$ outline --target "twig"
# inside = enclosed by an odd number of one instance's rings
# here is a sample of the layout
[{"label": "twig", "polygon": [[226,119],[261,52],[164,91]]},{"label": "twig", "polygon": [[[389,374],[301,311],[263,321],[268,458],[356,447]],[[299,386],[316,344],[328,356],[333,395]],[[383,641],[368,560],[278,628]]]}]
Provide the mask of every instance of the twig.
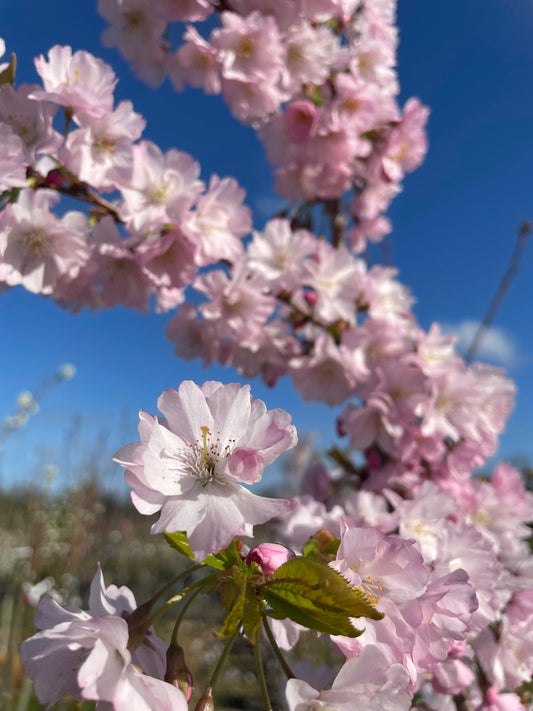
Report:
[{"label": "twig", "polygon": [[335,199],[327,200],[324,201],[325,210],[329,217],[332,240],[332,245],[336,248],[342,247],[343,242],[343,235],[346,225],[346,221],[344,217],[341,213],[341,202],[339,197]]},{"label": "twig", "polygon": [[473,358],[479,349],[484,337],[494,321],[497,313],[502,304],[517,273],[519,265],[521,261],[528,238],[532,230],[532,223],[528,220],[524,220],[519,227],[516,243],[508,266],[502,278],[498,288],[481,322],[464,357],[467,363],[471,362]]},{"label": "twig", "polygon": [[91,189],[88,184],[80,181],[67,185],[48,185],[44,176],[30,167],[27,170],[28,177],[32,177],[35,182],[37,188],[48,188],[71,197],[94,205],[100,208],[111,216],[116,223],[121,223],[123,222],[119,215],[118,209],[111,203],[103,198]]}]

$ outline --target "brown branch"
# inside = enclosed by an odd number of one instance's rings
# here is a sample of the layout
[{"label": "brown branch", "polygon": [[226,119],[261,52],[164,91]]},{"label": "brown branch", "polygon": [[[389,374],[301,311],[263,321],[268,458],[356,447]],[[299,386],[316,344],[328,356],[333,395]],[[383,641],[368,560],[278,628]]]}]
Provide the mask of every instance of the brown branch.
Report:
[{"label": "brown branch", "polygon": [[335,199],[327,200],[324,201],[324,205],[329,218],[332,237],[332,245],[336,248],[342,247],[343,241],[343,235],[346,224],[346,219],[341,213],[341,202],[339,197]]},{"label": "brown branch", "polygon": [[87,183],[80,181],[71,181],[65,180],[65,184],[49,184],[44,176],[29,166],[27,170],[27,177],[32,179],[33,185],[37,188],[42,188],[51,189],[63,194],[98,207],[113,218],[116,223],[122,223],[118,210],[113,204],[103,198],[91,189]]},{"label": "brown branch", "polygon": [[516,243],[507,268],[502,278],[498,288],[480,324],[464,357],[466,362],[471,362],[481,345],[483,339],[487,332],[493,324],[495,317],[503,302],[518,271],[518,268],[522,259],[527,240],[532,230],[532,223],[528,220],[524,220],[519,227]]}]

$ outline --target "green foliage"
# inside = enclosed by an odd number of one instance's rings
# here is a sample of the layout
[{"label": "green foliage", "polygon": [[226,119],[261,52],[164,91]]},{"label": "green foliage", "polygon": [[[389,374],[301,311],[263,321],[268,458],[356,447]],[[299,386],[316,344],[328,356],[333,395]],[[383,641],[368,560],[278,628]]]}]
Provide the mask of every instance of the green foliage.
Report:
[{"label": "green foliage", "polygon": [[182,554],[191,559],[194,560],[194,555],[188,543],[187,536],[184,531],[176,531],[178,532],[170,533],[164,532],[164,536],[169,545],[177,550]]},{"label": "green foliage", "polygon": [[221,589],[221,596],[223,604],[229,611],[220,630],[217,634],[222,637],[230,637],[242,624],[246,602],[246,593],[248,581],[248,577],[242,567],[235,563],[231,571],[231,576],[225,577]]},{"label": "green foliage", "polygon": [[242,546],[240,539],[234,539],[227,548],[216,554],[212,554],[208,555],[205,561],[206,564],[219,570],[228,570],[234,565],[236,561],[240,559],[239,553]]},{"label": "green foliage", "polygon": [[248,568],[240,558],[235,563],[230,571],[223,577],[220,589],[222,603],[229,612],[224,621],[223,625],[218,634],[223,637],[229,637],[242,625],[244,633],[252,643],[256,643],[261,624],[261,597],[259,591],[259,585],[264,582],[264,578],[255,564]]},{"label": "green foliage", "polygon": [[310,558],[298,557],[288,561],[278,568],[271,579],[262,586],[262,595],[275,612],[313,630],[329,634],[353,637],[359,636],[363,632],[353,627],[350,618],[357,617],[368,617],[374,619],[380,619],[384,616],[376,610],[367,597],[361,590],[352,587],[346,579],[326,564]]}]

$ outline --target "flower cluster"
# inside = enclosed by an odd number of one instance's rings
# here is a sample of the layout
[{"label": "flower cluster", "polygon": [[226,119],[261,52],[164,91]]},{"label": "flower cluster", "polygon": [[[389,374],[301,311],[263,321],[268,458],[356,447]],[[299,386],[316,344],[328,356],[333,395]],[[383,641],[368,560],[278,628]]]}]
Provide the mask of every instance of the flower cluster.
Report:
[{"label": "flower cluster", "polygon": [[[179,356],[229,365],[248,378],[260,375],[269,386],[288,374],[304,399],[343,407],[336,425],[349,450],[331,449],[336,469],[314,459],[302,474],[302,492],[295,499],[269,498],[251,492],[268,466],[297,443],[290,415],[251,398],[249,386],[186,382],[159,397],[160,417],[140,411],[139,440],[116,452],[139,513],[160,515],[151,530],[196,563],[185,586],[155,610],[163,594],[187,577],[179,576],[138,608],[129,589],[105,587],[100,571],[92,584],[89,612],[63,608],[50,597],[42,599],[36,623],[41,630],[22,645],[21,655],[41,702],[51,705],[64,696],[97,701],[99,709],[185,711],[194,683],[176,636],[183,616],[196,594],[218,592],[226,615],[218,634],[229,643],[195,709],[213,708],[212,690],[235,637],[242,632],[254,646],[263,696],[269,698],[259,656],[262,628],[288,678],[286,695],[290,711],[324,708],[345,711],[362,704],[376,710],[526,709],[533,670],[533,559],[528,543],[533,501],[516,469],[501,463],[490,480],[470,477],[494,452],[513,403],[514,386],[500,371],[478,363],[468,366],[436,324],[426,333],[411,314],[412,298],[393,269],[369,264],[362,255],[368,241],[379,241],[391,228],[384,214],[405,173],[417,167],[425,152],[426,109],[412,98],[401,112],[397,104],[395,1],[384,0],[98,0],[99,12],[110,22],[102,41],[119,48],[142,78],[157,86],[167,72],[177,90],[188,84],[222,96],[237,119],[255,127],[275,168],[277,191],[291,204],[255,232],[242,190],[233,179],[212,176],[207,187],[192,156],[142,139],[144,121],[128,100],[114,105],[115,74],[108,65],[87,52],[56,46],[34,62],[42,84],[14,86],[14,63],[0,66],[0,134],[4,148],[0,164],[0,286],[20,285],[74,310],[124,305],[143,310],[153,297],[160,312],[180,307],[167,330]],[[280,650],[292,648],[303,628],[323,634],[347,659],[331,684],[295,678]],[[162,614],[182,603],[169,648],[156,637],[151,624]],[[247,548],[255,527],[279,516],[280,544],[264,543]],[[90,213],[59,210],[62,194],[90,205]],[[171,49],[168,31],[172,22],[186,23],[181,47]],[[68,128],[60,135],[55,119],[62,110]],[[192,23],[207,21],[208,39]]]},{"label": "flower cluster", "polygon": [[[243,0],[221,3],[197,0],[177,5],[166,0],[148,3],[137,0],[99,0],[99,12],[110,24],[103,36],[104,45],[117,47],[142,79],[157,87],[167,73],[178,91],[186,85],[201,88],[208,94],[221,94],[237,120],[256,127],[275,171],[277,192],[291,202],[338,199],[349,195],[349,213],[352,223],[346,235],[354,249],[362,251],[367,241],[378,241],[392,229],[384,214],[391,200],[398,194],[403,175],[419,166],[427,150],[424,128],[429,111],[415,99],[408,100],[402,112],[395,99],[400,89],[395,70],[397,37],[394,2],[278,0],[274,2]],[[168,41],[169,26],[186,23],[182,44],[175,50]],[[208,39],[201,36],[199,23],[208,20]],[[213,14],[221,21],[213,28]]]},{"label": "flower cluster", "polygon": [[[508,465],[499,465],[490,481],[473,480],[470,485],[446,490],[439,479],[399,492],[363,482],[359,491],[347,486],[346,479],[314,466],[312,478],[316,491],[327,492],[321,502],[307,494],[292,501],[257,496],[244,487],[260,482],[265,467],[296,444],[296,432],[286,412],[267,409],[261,400],[251,400],[249,387],[208,381],[200,387],[189,381],[160,395],[161,418],[140,411],[140,440],[119,450],[115,459],[125,467],[135,507],[143,514],[161,513],[151,533],[165,532],[171,544],[200,563],[224,571],[202,579],[168,601],[161,612],[194,591],[211,593],[216,580],[229,615],[221,630],[231,639],[242,627],[254,644],[258,644],[257,627],[272,607],[268,633],[277,650],[291,648],[305,627],[326,633],[347,658],[329,690],[316,690],[303,680],[289,679],[286,693],[290,711],[301,711],[313,703],[347,711],[355,698],[372,697],[375,709],[408,709],[414,696],[433,711],[458,694],[489,710],[489,700],[503,698],[523,709],[514,690],[532,677],[533,653],[528,636],[533,622],[532,569],[526,522],[533,520],[533,495],[525,491],[519,473]],[[104,587],[100,572],[92,585],[89,613],[62,609],[51,597],[43,597],[36,623],[42,630],[22,645],[21,655],[41,701],[50,704],[66,695],[105,702],[118,711],[135,698],[141,710],[156,702],[170,711],[187,709],[184,695],[169,681],[181,679],[188,697],[192,681],[179,646],[167,651],[150,626],[160,613],[151,611],[161,593],[137,609],[130,590]],[[253,538],[253,526],[278,516],[284,519],[278,530],[286,545],[262,543],[246,553],[235,536]],[[50,684],[50,665],[57,667],[59,683]],[[318,486],[320,478],[330,478],[331,487]],[[363,631],[357,618],[366,617]]]},{"label": "flower cluster", "polygon": [[[110,67],[87,52],[56,46],[34,63],[44,86],[3,84],[0,91],[0,130],[6,149],[0,168],[0,187],[3,209],[0,215],[0,281],[4,287],[20,285],[35,293],[52,296],[60,305],[75,310],[85,307],[106,309],[119,304],[147,311],[151,294],[155,296],[157,308],[164,312],[185,300],[184,291],[199,269],[222,259],[235,260],[243,251],[242,239],[251,229],[251,212],[243,205],[244,191],[232,178],[211,177],[208,187],[200,179],[200,166],[190,155],[172,148],[164,154],[156,144],[141,138],[146,123],[127,100],[114,107],[115,74]],[[62,193],[92,205],[91,215],[69,210],[60,217],[55,213]],[[54,127],[54,116],[63,106],[68,125],[68,135],[62,136]],[[114,196],[112,204],[104,197],[107,193]]]}]

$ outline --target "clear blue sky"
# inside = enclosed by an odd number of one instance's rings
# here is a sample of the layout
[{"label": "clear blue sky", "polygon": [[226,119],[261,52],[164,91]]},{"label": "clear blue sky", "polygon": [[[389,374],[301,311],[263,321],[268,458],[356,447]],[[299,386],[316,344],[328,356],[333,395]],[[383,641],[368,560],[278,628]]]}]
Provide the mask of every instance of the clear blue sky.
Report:
[{"label": "clear blue sky", "polygon": [[[394,227],[389,243],[394,263],[417,299],[415,313],[426,329],[434,320],[454,325],[481,318],[507,264],[521,220],[533,217],[533,0],[450,0],[446,4],[419,0],[399,0],[399,75],[403,101],[415,94],[432,109],[429,127],[430,150],[424,166],[406,179],[403,194],[396,199],[390,213]],[[29,427],[6,443],[1,466],[7,483],[38,478],[43,465],[62,460],[73,418],[81,414],[80,442],[91,452],[99,432],[109,431],[107,446],[111,451],[136,438],[137,412],[141,407],[153,413],[159,392],[187,378],[235,381],[236,375],[219,367],[203,371],[199,365],[179,362],[163,332],[169,316],[143,315],[120,308],[106,313],[69,315],[49,301],[16,288],[0,295],[0,419],[12,412],[18,391],[34,388],[63,362],[75,363],[78,375],[49,393]],[[253,131],[237,125],[217,97],[206,97],[195,91],[175,95],[168,83],[156,93],[136,80],[116,52],[100,47],[99,36],[106,25],[96,14],[96,2],[0,0],[0,33],[19,60],[18,81],[36,81],[32,59],[55,44],[70,44],[74,50],[87,49],[111,64],[120,78],[116,100],[130,99],[147,120],[145,135],[166,150],[173,146],[190,153],[201,162],[204,180],[212,173],[235,176],[247,190],[258,228],[269,215],[268,206],[274,197],[270,171]],[[507,359],[519,389],[517,405],[501,444],[501,456],[521,453],[533,459],[533,335],[530,312],[533,296],[533,243],[496,321],[515,348]],[[252,382],[252,393],[272,406],[288,410],[300,432],[321,429],[323,447],[334,439],[333,413],[319,405],[302,404],[286,379],[274,391]],[[62,472],[60,481],[74,480],[76,471]],[[119,471],[109,474],[111,485],[122,477]],[[107,456],[100,441],[97,450]]]}]

